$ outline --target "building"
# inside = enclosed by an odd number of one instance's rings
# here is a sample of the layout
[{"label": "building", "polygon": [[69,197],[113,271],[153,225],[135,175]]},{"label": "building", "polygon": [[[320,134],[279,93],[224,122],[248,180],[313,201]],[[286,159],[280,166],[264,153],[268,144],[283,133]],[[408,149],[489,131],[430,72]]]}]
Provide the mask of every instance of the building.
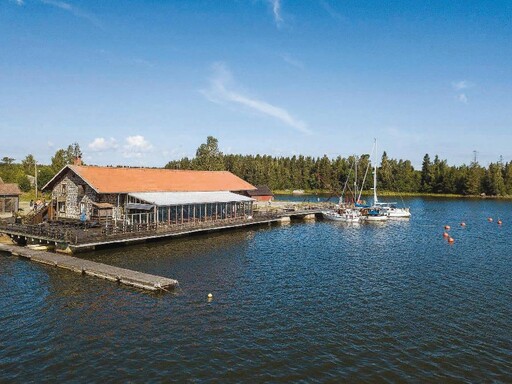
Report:
[{"label": "building", "polygon": [[249,196],[257,201],[261,201],[265,202],[272,201],[274,196],[272,192],[267,185],[260,185],[256,186],[256,190],[248,191]]},{"label": "building", "polygon": [[17,212],[19,208],[19,197],[22,193],[19,188],[18,184],[13,184],[0,182],[0,214],[4,215],[8,214],[12,215],[12,213]]},{"label": "building", "polygon": [[248,196],[248,192],[257,188],[227,171],[202,171],[141,168],[67,165],[43,187],[43,191],[51,191],[52,198],[48,213],[49,220],[80,220],[85,218],[90,221],[102,223],[111,222],[120,222],[128,224],[142,223],[173,224],[181,224],[189,222],[222,220],[234,218],[242,219],[252,217],[253,199]]}]

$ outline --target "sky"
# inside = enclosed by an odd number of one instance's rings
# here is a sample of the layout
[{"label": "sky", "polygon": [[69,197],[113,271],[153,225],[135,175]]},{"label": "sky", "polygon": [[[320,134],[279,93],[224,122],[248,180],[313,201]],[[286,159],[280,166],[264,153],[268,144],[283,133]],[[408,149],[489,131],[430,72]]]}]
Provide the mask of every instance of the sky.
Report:
[{"label": "sky", "polygon": [[410,160],[418,170],[425,154],[447,160],[450,165],[470,164],[476,154],[479,164],[512,160],[512,1],[433,0],[429,1],[296,0],[146,1],[0,0],[0,157],[13,157],[17,163],[31,153],[40,164],[49,164],[56,150],[79,142],[86,163],[100,165],[163,166],[169,161],[192,156],[209,135],[217,138],[223,153],[344,157],[371,152],[375,137],[379,155],[385,150],[390,158]]}]

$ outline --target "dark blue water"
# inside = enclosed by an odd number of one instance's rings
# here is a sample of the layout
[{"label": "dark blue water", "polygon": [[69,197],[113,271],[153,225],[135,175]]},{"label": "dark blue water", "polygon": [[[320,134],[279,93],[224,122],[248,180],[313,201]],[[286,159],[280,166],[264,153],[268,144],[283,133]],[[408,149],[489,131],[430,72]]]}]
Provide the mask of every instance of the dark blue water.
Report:
[{"label": "dark blue water", "polygon": [[[0,382],[61,381],[86,382],[249,382],[354,382],[510,382],[512,378],[512,202],[484,200],[436,200],[408,199],[414,218],[377,225],[348,226],[325,221],[220,233],[95,252],[82,257],[179,279],[182,289],[175,294],[155,295],[8,256],[0,256]],[[442,236],[444,224],[451,225],[452,246]],[[211,291],[214,300],[206,300]]]}]

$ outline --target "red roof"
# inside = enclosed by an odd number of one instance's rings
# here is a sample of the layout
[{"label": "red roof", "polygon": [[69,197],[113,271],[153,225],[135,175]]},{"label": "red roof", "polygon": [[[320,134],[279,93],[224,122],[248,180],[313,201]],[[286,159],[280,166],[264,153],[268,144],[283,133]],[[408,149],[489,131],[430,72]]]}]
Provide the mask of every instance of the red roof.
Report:
[{"label": "red roof", "polygon": [[12,195],[21,195],[22,193],[19,188],[20,187],[16,184],[10,184],[0,183],[0,195],[6,196],[7,195],[11,196]]},{"label": "red roof", "polygon": [[[257,188],[228,171],[209,171],[177,170],[146,168],[129,168],[115,167],[81,166],[68,165],[68,167],[99,193],[159,192],[215,191],[243,191],[256,189]],[[44,188],[49,188],[59,175],[47,184]]]}]

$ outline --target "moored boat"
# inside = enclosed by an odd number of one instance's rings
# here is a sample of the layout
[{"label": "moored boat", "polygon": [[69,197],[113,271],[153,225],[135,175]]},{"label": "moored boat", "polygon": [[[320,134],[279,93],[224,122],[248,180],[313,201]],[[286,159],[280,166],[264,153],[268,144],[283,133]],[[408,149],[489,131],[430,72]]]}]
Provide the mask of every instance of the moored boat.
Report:
[{"label": "moored boat", "polygon": [[376,202],[375,205],[385,212],[386,212],[389,218],[410,218],[411,214],[409,208],[405,207],[403,208],[398,207],[396,203],[386,202]]},{"label": "moored boat", "polygon": [[[373,197],[373,208],[377,209],[389,218],[410,218],[411,214],[409,208],[402,208],[398,207],[396,202],[379,202],[377,195],[377,171],[376,162],[375,160],[374,168]],[[377,144],[375,139],[374,147],[375,149],[375,154],[377,151]]]},{"label": "moored boat", "polygon": [[343,208],[336,210],[322,211],[322,217],[328,220],[355,223],[360,221],[362,216],[359,210],[348,208],[344,209]]},{"label": "moored boat", "polygon": [[389,217],[385,212],[377,207],[373,207],[366,209],[362,210],[363,221],[364,220],[368,222],[380,222],[387,221]]}]

